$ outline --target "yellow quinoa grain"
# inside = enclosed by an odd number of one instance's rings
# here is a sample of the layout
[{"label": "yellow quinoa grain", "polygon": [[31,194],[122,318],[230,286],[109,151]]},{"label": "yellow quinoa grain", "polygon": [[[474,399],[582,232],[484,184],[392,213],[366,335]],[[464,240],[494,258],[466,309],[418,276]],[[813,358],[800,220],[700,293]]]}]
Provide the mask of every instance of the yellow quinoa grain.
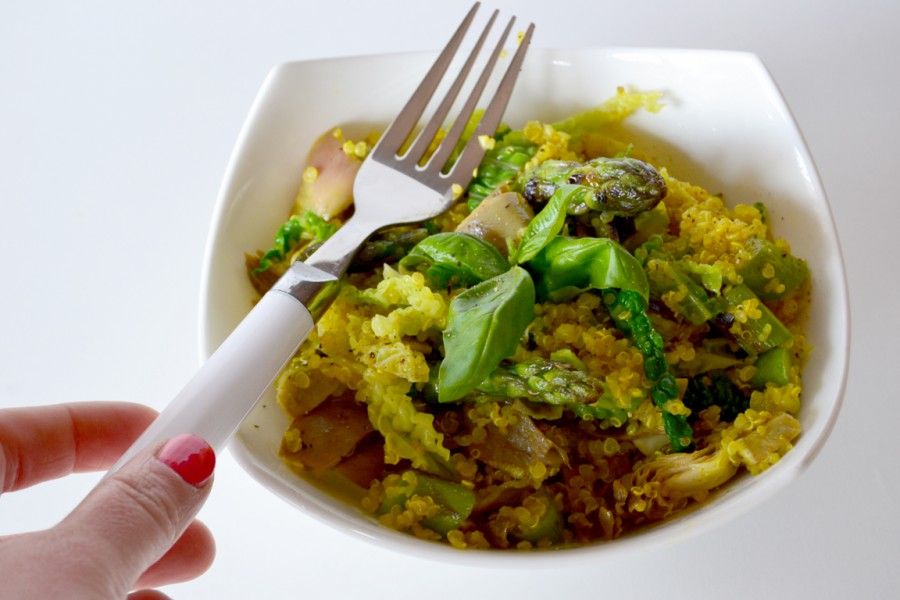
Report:
[{"label": "yellow quinoa grain", "polygon": [[318,170],[313,166],[309,166],[303,171],[302,178],[303,182],[309,184],[315,182],[318,177]]}]

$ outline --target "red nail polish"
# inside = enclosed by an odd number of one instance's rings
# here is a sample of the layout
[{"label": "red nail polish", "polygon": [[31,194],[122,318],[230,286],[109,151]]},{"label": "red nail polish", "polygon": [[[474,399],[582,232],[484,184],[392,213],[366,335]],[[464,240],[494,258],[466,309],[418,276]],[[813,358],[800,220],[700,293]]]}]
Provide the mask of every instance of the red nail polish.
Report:
[{"label": "red nail polish", "polygon": [[199,437],[188,434],[182,434],[171,439],[158,451],[157,458],[172,469],[186,482],[196,487],[201,487],[212,475],[215,464],[215,453],[206,441]]}]

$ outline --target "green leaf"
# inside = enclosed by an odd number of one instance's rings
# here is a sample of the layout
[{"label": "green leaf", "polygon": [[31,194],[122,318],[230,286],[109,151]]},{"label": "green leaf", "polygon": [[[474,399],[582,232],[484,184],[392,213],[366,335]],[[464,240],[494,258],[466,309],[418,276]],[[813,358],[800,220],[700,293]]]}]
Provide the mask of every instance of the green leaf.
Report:
[{"label": "green leaf", "polygon": [[431,286],[438,289],[459,285],[470,286],[494,277],[508,270],[510,265],[494,246],[478,238],[464,233],[448,232],[429,236],[417,244],[399,263],[402,268],[424,272]]},{"label": "green leaf", "polygon": [[461,398],[471,391],[491,373],[503,359],[513,354],[521,338],[534,316],[535,289],[530,274],[520,267],[514,267],[509,271],[485,281],[467,290],[454,298],[449,307],[448,324],[443,334],[445,357],[440,367],[438,382],[438,398],[440,402],[452,402]]},{"label": "green leaf", "polygon": [[537,292],[539,298],[560,301],[568,299],[588,289],[601,289],[612,288],[635,291],[647,300],[649,296],[649,288],[646,276],[638,260],[619,244],[607,238],[581,238],[555,237],[528,265],[537,275]]},{"label": "green leaf", "polygon": [[564,225],[568,206],[573,201],[588,191],[580,185],[563,185],[556,189],[546,206],[530,221],[523,235],[522,240],[512,260],[520,264],[532,260],[553,238],[559,234]]},{"label": "green leaf", "polygon": [[321,243],[330,237],[337,229],[336,225],[327,221],[312,211],[308,210],[300,215],[293,215],[281,226],[276,234],[274,246],[264,254],[254,272],[258,274],[269,269],[273,262],[279,262],[283,260],[304,240],[313,243]]},{"label": "green leaf", "polygon": [[481,201],[501,185],[517,177],[537,150],[537,146],[511,131],[503,140],[497,142],[495,148],[487,152],[478,167],[476,175],[468,187],[468,205],[470,210],[474,210]]},{"label": "green leaf", "polygon": [[662,92],[640,92],[622,90],[599,106],[577,114],[553,124],[555,130],[569,133],[576,138],[585,133],[600,131],[609,125],[619,123],[637,110],[642,108],[651,112],[657,112],[662,107],[660,100],[662,96]]}]

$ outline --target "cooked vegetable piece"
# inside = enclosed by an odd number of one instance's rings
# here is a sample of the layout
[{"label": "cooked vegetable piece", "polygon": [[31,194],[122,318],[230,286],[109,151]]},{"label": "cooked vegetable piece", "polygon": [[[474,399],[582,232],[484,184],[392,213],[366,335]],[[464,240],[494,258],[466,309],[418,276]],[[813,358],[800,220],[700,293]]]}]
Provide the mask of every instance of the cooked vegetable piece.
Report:
[{"label": "cooked vegetable piece", "polygon": [[749,409],[736,418],[734,424],[723,432],[721,445],[728,453],[732,461],[741,464],[753,475],[757,475],[776,463],[792,446],[792,442],[801,433],[801,424],[795,417],[787,413],[773,413]]},{"label": "cooked vegetable piece", "polygon": [[662,92],[641,92],[619,88],[616,94],[598,106],[576,114],[553,124],[555,130],[565,132],[577,139],[586,133],[595,132],[613,124],[618,123],[633,113],[642,108],[651,112],[658,112],[662,106],[659,101],[662,96]]},{"label": "cooked vegetable piece", "polygon": [[279,404],[290,416],[295,418],[306,414],[330,397],[338,395],[347,388],[338,381],[326,376],[310,379],[304,367],[304,360],[295,357],[281,373],[275,383],[276,397]]},{"label": "cooked vegetable piece", "polygon": [[537,519],[532,522],[519,522],[518,526],[511,532],[514,537],[534,543],[546,540],[552,543],[558,542],[562,537],[562,517],[552,498],[543,493],[533,495],[527,499],[524,504],[533,517],[537,512]]},{"label": "cooked vegetable piece", "polygon": [[727,375],[721,372],[713,372],[694,376],[689,380],[683,400],[684,404],[693,411],[691,417],[696,417],[697,413],[713,405],[721,407],[720,417],[722,421],[730,422],[749,407],[749,395],[742,392],[731,380]]},{"label": "cooked vegetable piece", "polygon": [[606,238],[580,238],[556,237],[527,265],[536,275],[538,297],[556,302],[566,300],[588,289],[599,289],[614,288],[633,291],[646,300],[649,295],[648,282],[640,263],[618,243]]},{"label": "cooked vegetable piece", "polygon": [[[760,354],[793,340],[790,332],[762,301],[745,285],[739,284],[727,289],[724,294],[727,305],[728,313],[735,316],[729,330],[743,349],[752,354]],[[745,319],[737,318],[738,314],[742,315]]]},{"label": "cooked vegetable piece", "polygon": [[554,443],[536,427],[532,419],[525,414],[521,414],[503,430],[490,423],[484,427],[486,435],[483,440],[471,444],[470,449],[477,452],[480,460],[491,466],[505,471],[517,479],[530,478],[542,479],[558,468],[564,461],[564,456]]},{"label": "cooked vegetable piece", "polygon": [[483,513],[495,511],[505,505],[515,505],[519,503],[528,492],[531,485],[530,481],[520,481],[512,480],[497,484],[475,488],[476,502],[472,513],[476,515]]},{"label": "cooked vegetable piece", "polygon": [[758,389],[765,388],[767,383],[772,383],[779,386],[788,384],[790,380],[790,373],[792,366],[791,352],[787,348],[777,347],[759,355],[755,364],[757,370],[751,380],[751,384]]},{"label": "cooked vegetable piece", "polygon": [[554,500],[550,495],[544,492],[537,492],[526,497],[521,503],[503,506],[488,519],[488,528],[495,544],[502,548],[507,548],[515,543],[524,541],[540,545],[548,543],[553,544],[562,539],[563,520]]},{"label": "cooked vegetable piece", "polygon": [[670,506],[672,500],[683,498],[704,498],[709,491],[721,485],[734,476],[739,466],[744,466],[752,474],[758,474],[777,462],[792,446],[792,442],[800,433],[800,422],[787,413],[772,414],[768,412],[749,409],[736,418],[734,423],[722,432],[718,443],[694,452],[662,455],[645,462],[636,469],[631,484],[629,501],[640,500],[645,503]]},{"label": "cooked vegetable piece", "polygon": [[294,212],[299,213],[311,211],[328,221],[351,206],[354,179],[362,161],[357,156],[351,156],[343,150],[342,143],[333,132],[329,131],[316,140],[308,155],[300,189],[296,198]]},{"label": "cooked vegetable piece", "polygon": [[373,433],[361,441],[351,455],[342,460],[335,469],[356,485],[367,489],[373,481],[382,477],[385,469],[384,456],[384,440],[380,435]]},{"label": "cooked vegetable piece", "polygon": [[666,303],[675,314],[682,316],[693,324],[698,325],[706,322],[725,310],[725,305],[722,297],[710,297],[703,287],[696,283],[691,277],[686,274],[678,262],[655,258],[650,258],[647,263],[647,269],[651,292],[654,297],[659,297],[666,301],[669,293],[676,299]]},{"label": "cooked vegetable piece", "polygon": [[534,318],[535,287],[529,274],[520,267],[514,267],[507,272],[482,282],[458,295],[450,303],[447,326],[443,333],[445,357],[440,366],[438,384],[438,397],[440,402],[452,402],[463,397],[478,385],[505,358],[513,354],[525,330]]},{"label": "cooked vegetable piece", "polygon": [[386,514],[395,506],[404,507],[413,496],[430,497],[438,507],[437,513],[423,520],[422,525],[443,535],[460,526],[470,515],[475,503],[475,494],[471,489],[460,484],[432,477],[413,471],[406,471],[395,483],[385,486],[384,498],[377,513]]},{"label": "cooked vegetable piece", "polygon": [[394,263],[404,258],[414,246],[427,238],[431,232],[425,227],[417,227],[402,226],[388,228],[376,233],[365,242],[355,256],[349,270],[353,272],[367,271],[372,270],[385,263]]},{"label": "cooked vegetable piece", "polygon": [[478,168],[476,175],[468,187],[468,200],[469,208],[474,210],[484,199],[502,185],[516,178],[529,160],[534,156],[537,146],[515,132],[510,132],[500,141],[496,142],[495,147],[487,151]]},{"label": "cooked vegetable piece", "polygon": [[665,182],[659,173],[650,165],[637,159],[624,157],[618,158],[599,157],[583,163],[547,160],[525,174],[524,195],[529,202],[542,203],[548,201],[560,185],[577,185],[586,189],[565,208],[570,215],[581,215],[591,211],[605,213],[611,216],[634,216],[655,207],[666,194]]},{"label": "cooked vegetable piece", "polygon": [[273,247],[260,258],[258,266],[253,270],[254,275],[269,269],[273,263],[281,262],[303,242],[312,243],[320,243],[329,238],[337,229],[336,225],[328,222],[313,212],[307,210],[301,214],[290,217],[278,230]]},{"label": "cooked vegetable piece", "polygon": [[[719,371],[730,368],[745,365],[744,360],[737,358],[726,350],[709,350],[705,339],[703,346],[695,350],[695,355],[693,359],[688,361],[683,360],[679,362],[675,368],[676,372],[680,376],[692,377],[699,374],[714,371]],[[727,341],[722,338],[718,338],[719,341]]]},{"label": "cooked vegetable piece", "polygon": [[438,289],[459,286],[471,286],[501,274],[509,269],[509,265],[505,258],[490,244],[483,240],[465,233],[447,232],[429,236],[417,244],[400,262],[400,266],[409,270],[423,271],[432,287]]},{"label": "cooked vegetable piece", "polygon": [[647,241],[651,236],[660,235],[667,233],[670,223],[670,219],[665,204],[661,201],[652,209],[640,213],[634,217],[633,222],[635,232],[627,239],[627,248],[632,249]]},{"label": "cooked vegetable piece", "polygon": [[724,274],[720,266],[707,264],[697,263],[687,259],[683,259],[678,263],[683,269],[697,281],[708,291],[718,296],[721,292],[722,287],[724,283]]},{"label": "cooked vegetable piece", "polygon": [[330,398],[305,415],[295,419],[290,428],[297,431],[298,445],[290,448],[287,443],[282,446],[282,454],[288,461],[301,463],[304,467],[319,471],[336,466],[342,458],[350,454],[359,442],[373,430],[366,413],[366,407],[353,401],[352,394]]},{"label": "cooked vegetable piece", "polygon": [[495,397],[527,400],[532,402],[559,406],[572,411],[581,418],[610,419],[621,425],[628,417],[628,412],[617,405],[600,380],[561,362],[549,360],[533,360],[498,368],[476,387],[474,394]]},{"label": "cooked vegetable piece", "polygon": [[749,260],[740,266],[737,273],[743,278],[743,283],[753,291],[756,295],[765,300],[778,300],[797,288],[809,277],[809,271],[806,262],[780,250],[770,241],[753,237],[747,244],[752,256]]},{"label": "cooked vegetable piece", "polygon": [[617,327],[630,336],[635,346],[644,357],[644,370],[647,377],[653,384],[651,395],[655,405],[662,411],[663,423],[672,448],[675,452],[681,452],[691,445],[692,431],[684,415],[669,412],[668,402],[678,400],[680,391],[674,377],[670,371],[664,351],[662,338],[654,328],[646,312],[646,300],[635,291],[608,289],[602,291],[604,301]]},{"label": "cooked vegetable piece", "polygon": [[635,480],[641,483],[644,479],[657,485],[653,499],[675,499],[696,496],[701,497],[705,493],[723,484],[733,477],[739,467],[731,461],[727,452],[715,446],[710,446],[691,453],[662,454],[653,458],[636,470]]},{"label": "cooked vegetable piece", "polygon": [[506,256],[510,246],[517,245],[525,229],[534,216],[530,206],[517,192],[502,192],[493,194],[484,199],[456,228],[456,232],[465,233],[480,238],[494,246],[502,255]]}]

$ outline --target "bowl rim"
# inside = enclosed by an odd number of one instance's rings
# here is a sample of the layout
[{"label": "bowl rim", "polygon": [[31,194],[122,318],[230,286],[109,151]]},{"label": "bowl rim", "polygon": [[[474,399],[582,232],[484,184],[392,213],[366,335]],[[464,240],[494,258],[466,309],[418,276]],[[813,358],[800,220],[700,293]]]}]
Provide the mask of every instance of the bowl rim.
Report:
[{"label": "bowl rim", "polygon": [[[842,406],[847,386],[851,332],[849,293],[844,257],[832,209],[817,167],[795,117],[774,77],[759,56],[749,51],[658,47],[590,46],[575,48],[531,48],[527,59],[568,54],[601,53],[614,57],[615,53],[714,56],[743,61],[756,68],[775,92],[773,100],[787,116],[787,130],[803,162],[810,167],[808,180],[814,192],[823,201],[829,227],[825,234],[835,245],[839,276],[837,302],[843,321],[840,373],[836,394],[814,440],[799,460],[777,465],[766,473],[765,479],[741,490],[737,496],[723,498],[710,507],[700,505],[685,514],[613,540],[543,551],[521,552],[499,551],[495,549],[461,551],[443,543],[428,542],[383,526],[369,518],[375,527],[370,532],[353,525],[352,520],[319,508],[309,496],[307,505],[298,504],[282,482],[255,461],[251,452],[235,437],[228,446],[229,454],[255,479],[303,513],[345,535],[403,554],[476,567],[556,567],[582,560],[626,556],[642,550],[667,546],[716,528],[741,516],[769,500],[802,474],[820,453],[833,429]],[[256,115],[260,112],[269,84],[285,71],[315,63],[321,64],[435,56],[436,51],[412,51],[330,57],[285,62],[272,67],[264,79],[241,127],[228,161],[217,196],[205,245],[199,297],[198,349],[201,362],[206,360],[216,348],[209,330],[211,300],[210,277],[225,214],[237,197],[228,189]],[[360,518],[367,519],[360,510]]]}]

